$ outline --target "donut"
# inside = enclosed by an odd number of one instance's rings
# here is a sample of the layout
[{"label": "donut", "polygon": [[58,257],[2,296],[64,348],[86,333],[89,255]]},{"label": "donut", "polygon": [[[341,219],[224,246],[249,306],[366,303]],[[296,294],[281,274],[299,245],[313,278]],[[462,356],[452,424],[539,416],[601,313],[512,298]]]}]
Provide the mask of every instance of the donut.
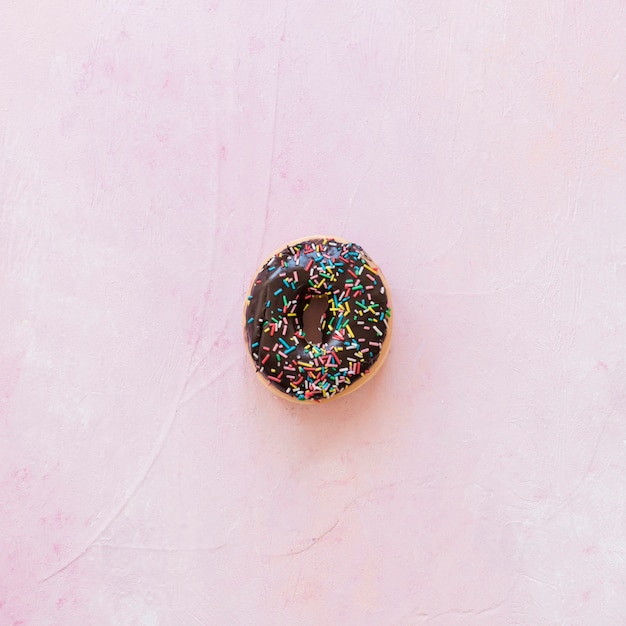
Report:
[{"label": "donut", "polygon": [[[315,237],[290,243],[267,259],[252,282],[244,307],[244,335],[248,350],[259,376],[278,396],[295,401],[324,401],[351,392],[370,379],[382,364],[390,346],[391,320],[390,294],[382,274],[360,245],[332,237]],[[320,320],[321,341],[314,342],[309,328],[309,340],[304,327],[304,314],[314,298],[322,298],[322,306],[326,308]]]}]

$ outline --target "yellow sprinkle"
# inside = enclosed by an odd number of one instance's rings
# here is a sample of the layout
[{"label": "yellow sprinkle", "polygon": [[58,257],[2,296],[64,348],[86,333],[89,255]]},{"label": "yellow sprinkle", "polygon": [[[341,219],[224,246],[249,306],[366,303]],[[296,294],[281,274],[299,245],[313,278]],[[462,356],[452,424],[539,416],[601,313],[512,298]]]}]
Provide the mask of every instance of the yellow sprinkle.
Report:
[{"label": "yellow sprinkle", "polygon": [[350,337],[354,338],[355,336],[349,324],[345,326],[347,327],[346,328]]}]

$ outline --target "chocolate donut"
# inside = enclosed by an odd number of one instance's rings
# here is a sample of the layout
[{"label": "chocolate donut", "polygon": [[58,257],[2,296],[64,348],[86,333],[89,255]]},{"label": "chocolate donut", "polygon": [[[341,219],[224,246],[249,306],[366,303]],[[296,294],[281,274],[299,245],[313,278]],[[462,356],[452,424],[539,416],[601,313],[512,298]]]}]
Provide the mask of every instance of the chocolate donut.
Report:
[{"label": "chocolate donut", "polygon": [[[245,307],[245,336],[249,352],[258,372],[276,392],[288,399],[303,401],[320,401],[353,390],[369,378],[382,363],[390,343],[391,313],[389,293],[382,275],[369,256],[356,244],[330,237],[319,237],[292,243],[270,257],[263,265],[252,283]],[[308,340],[303,325],[304,313],[314,297],[325,297],[329,303],[321,323],[322,341],[314,343]]]}]

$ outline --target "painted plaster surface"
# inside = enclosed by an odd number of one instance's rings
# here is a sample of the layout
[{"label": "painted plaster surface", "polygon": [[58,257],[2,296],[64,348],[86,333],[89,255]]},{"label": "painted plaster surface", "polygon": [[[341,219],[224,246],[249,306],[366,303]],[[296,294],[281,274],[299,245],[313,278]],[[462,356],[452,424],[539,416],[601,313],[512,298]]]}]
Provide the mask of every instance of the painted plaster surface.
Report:
[{"label": "painted plaster surface", "polygon": [[[448,625],[626,625],[626,7],[622,1],[312,1],[4,0],[0,12],[0,622],[8,626],[182,626],[235,624]],[[391,286],[395,318],[392,351],[381,373],[358,393],[323,406],[286,405],[260,386],[247,359],[240,324],[247,283],[264,257],[285,242],[319,232],[358,241],[381,265]]]}]

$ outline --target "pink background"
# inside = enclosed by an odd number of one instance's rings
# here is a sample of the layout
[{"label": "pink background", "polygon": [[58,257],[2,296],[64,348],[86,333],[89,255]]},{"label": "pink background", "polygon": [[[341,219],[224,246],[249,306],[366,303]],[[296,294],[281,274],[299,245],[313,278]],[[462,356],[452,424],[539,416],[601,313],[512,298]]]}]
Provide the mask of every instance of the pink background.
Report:
[{"label": "pink background", "polygon": [[[626,6],[623,2],[382,0],[270,2],[202,0],[4,0],[0,9],[0,624],[11,626],[294,624],[391,625],[626,624]],[[385,270],[394,297],[395,325],[391,355],[378,377],[356,394],[321,407],[285,404],[257,384],[241,338],[241,311],[247,282],[267,254],[288,240],[317,232],[358,241]]]}]

